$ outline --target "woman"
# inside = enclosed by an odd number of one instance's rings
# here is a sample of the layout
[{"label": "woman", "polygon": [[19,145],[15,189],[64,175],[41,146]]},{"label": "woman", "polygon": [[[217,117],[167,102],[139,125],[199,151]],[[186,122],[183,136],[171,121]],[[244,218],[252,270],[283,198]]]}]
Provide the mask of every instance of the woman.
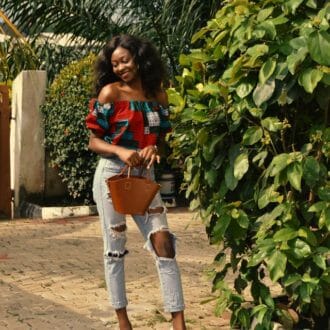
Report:
[{"label": "woman", "polygon": [[[105,180],[110,177],[119,173],[125,165],[133,167],[133,174],[137,172],[141,166],[150,170],[153,178],[153,163],[160,160],[158,149],[170,127],[168,120],[167,95],[161,86],[164,72],[160,57],[151,43],[129,35],[120,35],[113,38],[104,48],[98,58],[95,68],[95,93],[98,99],[93,99],[90,104],[90,111],[86,119],[87,127],[91,130],[89,148],[93,151],[101,155],[95,174],[93,186],[93,193],[97,206],[102,225],[104,242],[104,258],[106,282],[112,304],[116,311],[120,329],[132,329],[126,310],[127,303],[124,274],[124,256],[129,252],[125,249],[126,237],[126,223],[125,216],[118,213],[113,209],[112,203]],[[185,329],[184,314],[184,305],[180,274],[175,257],[175,237],[169,230],[167,222],[166,210],[158,193],[150,205],[148,210],[144,216],[132,215],[146,242],[145,247],[154,255],[158,271],[163,295],[165,311],[170,312],[174,329]]]}]

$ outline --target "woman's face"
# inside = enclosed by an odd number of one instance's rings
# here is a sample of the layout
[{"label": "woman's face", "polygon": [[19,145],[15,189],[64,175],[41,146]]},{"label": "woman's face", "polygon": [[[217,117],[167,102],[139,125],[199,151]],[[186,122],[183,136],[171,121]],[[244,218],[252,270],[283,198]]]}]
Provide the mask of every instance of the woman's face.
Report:
[{"label": "woman's face", "polygon": [[113,68],[113,72],[124,82],[130,82],[136,78],[138,73],[137,66],[131,54],[128,50],[120,46],[116,48],[112,54],[111,59],[111,63]]}]

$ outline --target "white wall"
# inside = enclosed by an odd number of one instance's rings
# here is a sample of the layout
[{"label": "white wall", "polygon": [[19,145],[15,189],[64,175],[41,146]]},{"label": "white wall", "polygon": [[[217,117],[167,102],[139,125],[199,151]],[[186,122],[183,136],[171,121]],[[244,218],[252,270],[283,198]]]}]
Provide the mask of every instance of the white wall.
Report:
[{"label": "white wall", "polygon": [[45,155],[43,142],[44,140],[44,131],[42,122],[42,118],[39,107],[44,101],[47,80],[46,71],[22,71],[15,79],[13,83],[12,93],[12,112],[10,142],[11,164],[11,189],[14,190],[14,211],[16,215],[21,202],[27,194],[42,195],[45,187]]}]

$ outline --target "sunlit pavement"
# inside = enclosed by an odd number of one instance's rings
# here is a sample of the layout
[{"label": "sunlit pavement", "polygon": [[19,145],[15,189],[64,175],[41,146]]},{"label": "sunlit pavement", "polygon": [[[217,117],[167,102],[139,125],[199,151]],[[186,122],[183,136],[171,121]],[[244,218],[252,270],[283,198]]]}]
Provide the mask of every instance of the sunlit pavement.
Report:
[{"label": "sunlit pavement", "polygon": [[[0,329],[38,329],[42,330],[53,329],[117,329],[116,318],[109,304],[104,282],[102,250],[103,246],[98,217],[91,216],[87,217],[66,218],[53,220],[23,219],[0,221],[0,290],[1,294]],[[178,260],[181,270],[186,303],[186,317],[188,329],[229,329],[230,313],[226,313],[220,318],[213,315],[214,303],[200,304],[211,296],[211,281],[207,274],[217,250],[208,244],[204,228],[200,220],[194,218],[194,214],[185,209],[174,208],[169,211],[168,217],[170,228],[177,236]],[[144,243],[132,219],[128,217],[128,240],[127,247],[130,252],[126,258],[126,278],[129,303],[128,309],[134,329],[170,329],[170,315],[163,313],[157,274],[152,258],[143,247]]]}]

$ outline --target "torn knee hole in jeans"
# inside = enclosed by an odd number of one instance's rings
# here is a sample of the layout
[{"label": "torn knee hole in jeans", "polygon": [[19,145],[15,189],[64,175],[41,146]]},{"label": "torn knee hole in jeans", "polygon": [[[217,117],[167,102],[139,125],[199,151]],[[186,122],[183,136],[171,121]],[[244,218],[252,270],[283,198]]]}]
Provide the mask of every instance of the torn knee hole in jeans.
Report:
[{"label": "torn knee hole in jeans", "polygon": [[[149,249],[155,254],[156,258],[159,258],[174,259],[176,254],[175,243],[175,236],[170,232],[168,227],[162,226],[161,227],[154,230],[149,234]],[[154,236],[159,234],[157,233],[163,233],[166,232],[166,237],[156,238],[156,236]]]},{"label": "torn knee hole in jeans", "polygon": [[161,206],[157,207],[152,207],[148,209],[148,213],[151,214],[161,214],[165,212],[165,207]]},{"label": "torn knee hole in jeans", "polygon": [[126,224],[122,224],[112,227],[108,228],[110,229],[110,233],[113,238],[124,238],[126,235],[126,231],[127,229]]},{"label": "torn knee hole in jeans", "polygon": [[119,259],[124,257],[125,255],[129,253],[129,251],[127,250],[122,251],[124,252],[113,251],[115,252],[108,251],[106,254],[107,257],[112,258],[119,258]]}]

